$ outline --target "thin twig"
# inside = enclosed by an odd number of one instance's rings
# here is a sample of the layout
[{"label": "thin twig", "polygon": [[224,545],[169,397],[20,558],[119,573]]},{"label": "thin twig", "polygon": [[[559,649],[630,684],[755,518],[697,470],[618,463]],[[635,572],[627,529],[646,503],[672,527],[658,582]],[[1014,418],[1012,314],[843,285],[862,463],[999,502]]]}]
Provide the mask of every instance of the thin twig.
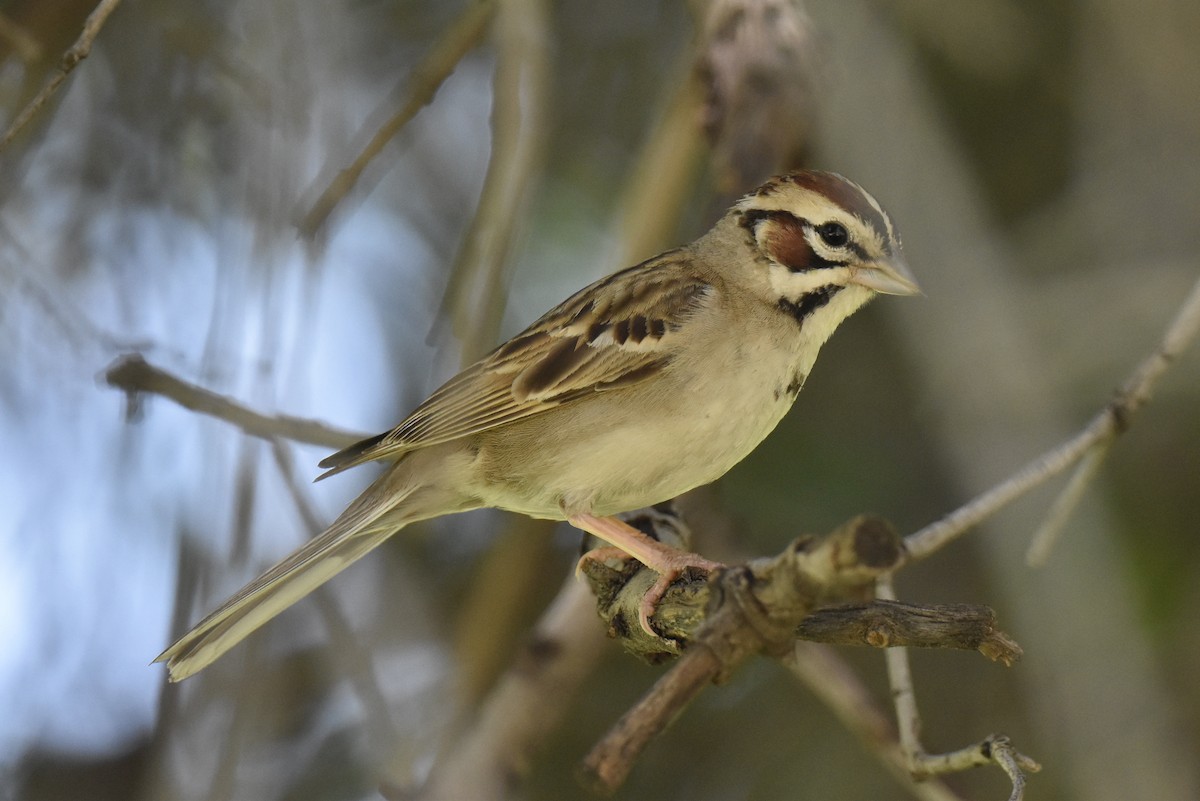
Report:
[{"label": "thin twig", "polygon": [[101,0],[85,21],[82,32],[70,48],[65,51],[55,71],[40,91],[24,108],[10,125],[0,142],[0,154],[4,151],[20,132],[45,105],[79,63],[89,55],[93,42],[109,16],[119,4],[120,0]]},{"label": "thin twig", "polygon": [[920,801],[958,801],[959,797],[942,782],[935,779],[918,781],[913,778],[908,761],[896,738],[895,728],[875,702],[871,692],[862,682],[855,671],[832,649],[827,646],[799,642],[780,661],[821,700],[828,706],[847,729],[860,738],[864,745],[905,790]]},{"label": "thin twig", "polygon": [[[906,647],[888,648],[885,652],[885,661],[897,718],[898,737],[901,748],[911,763],[923,752],[920,743],[921,721],[915,698],[914,686]],[[882,600],[896,600],[891,574],[881,577],[876,584],[876,596]]]},{"label": "thin twig", "polygon": [[594,748],[584,761],[584,779],[596,791],[608,794],[613,792],[623,784],[646,746],[669,725],[690,702],[721,673],[723,666],[721,658],[709,648],[692,648],[633,706],[621,718]]},{"label": "thin twig", "polygon": [[1030,758],[1016,751],[1012,746],[1007,737],[996,735],[985,740],[981,745],[981,755],[988,756],[1008,775],[1013,786],[1009,801],[1021,801],[1024,795],[1025,783],[1024,772],[1037,772],[1041,770],[1041,765]]},{"label": "thin twig", "polygon": [[1034,534],[1026,553],[1026,563],[1031,567],[1043,567],[1072,514],[1082,499],[1088,486],[1103,463],[1109,451],[1113,437],[1099,441],[1084,454],[1068,482],[1053,504],[1044,521]]},{"label": "thin twig", "polygon": [[454,70],[463,57],[481,40],[495,7],[495,0],[480,0],[469,6],[433,46],[424,59],[408,77],[402,92],[404,100],[400,107],[376,132],[353,162],[337,174],[299,223],[300,234],[307,239],[313,239],[324,225],[335,208],[353,189],[369,164],[421,109],[431,101],[442,84]]},{"label": "thin twig", "polygon": [[[980,742],[956,751],[942,754],[927,754],[920,741],[921,720],[916,701],[911,669],[906,648],[888,648],[884,655],[896,713],[900,750],[914,779],[922,779],[928,776],[960,771],[988,764],[997,764],[1012,780],[1013,790],[1009,801],[1021,801],[1025,784],[1022,768],[1034,773],[1042,768],[1037,762],[1015,751],[1006,737],[993,734]],[[876,584],[876,595],[881,599],[895,601],[895,595],[891,574],[880,577]]]},{"label": "thin twig", "polygon": [[934,775],[942,775],[994,764],[1001,768],[1013,783],[1009,801],[1022,801],[1026,782],[1024,772],[1037,772],[1042,769],[1039,763],[1015,750],[1008,738],[1002,735],[991,735],[983,740],[955,751],[937,755],[919,754],[914,762],[914,775],[918,778]]},{"label": "thin twig", "polygon": [[270,416],[257,412],[238,402],[183,380],[149,363],[139,354],[134,353],[116,359],[102,374],[109,386],[125,391],[133,401],[140,392],[161,395],[190,410],[225,421],[239,428],[248,435],[270,440],[278,438],[335,448],[341,448],[363,439],[366,435],[335,428],[318,421],[285,415]]},{"label": "thin twig", "polygon": [[1027,492],[1076,463],[1093,448],[1125,431],[1138,410],[1148,402],[1157,383],[1172,361],[1190,345],[1200,330],[1200,280],[1198,280],[1168,328],[1159,347],[1137,367],[1116,397],[1078,435],[1027,464],[1004,482],[988,490],[941,520],[927,526],[905,538],[905,545],[912,559],[922,559],[937,551]]}]

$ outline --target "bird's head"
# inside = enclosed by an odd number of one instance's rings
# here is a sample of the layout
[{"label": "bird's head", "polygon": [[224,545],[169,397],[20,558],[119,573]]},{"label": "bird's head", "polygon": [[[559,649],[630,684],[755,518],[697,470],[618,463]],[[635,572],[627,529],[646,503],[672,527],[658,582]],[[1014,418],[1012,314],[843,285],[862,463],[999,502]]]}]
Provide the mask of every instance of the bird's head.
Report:
[{"label": "bird's head", "polygon": [[875,293],[910,295],[920,291],[904,261],[898,233],[881,205],[857,184],[833,172],[801,171],[775,177],[741,200],[730,210],[738,225],[747,232],[757,252],[770,271],[770,284],[786,302],[801,303],[817,292],[816,299],[844,288],[859,287],[869,290],[863,302]]}]

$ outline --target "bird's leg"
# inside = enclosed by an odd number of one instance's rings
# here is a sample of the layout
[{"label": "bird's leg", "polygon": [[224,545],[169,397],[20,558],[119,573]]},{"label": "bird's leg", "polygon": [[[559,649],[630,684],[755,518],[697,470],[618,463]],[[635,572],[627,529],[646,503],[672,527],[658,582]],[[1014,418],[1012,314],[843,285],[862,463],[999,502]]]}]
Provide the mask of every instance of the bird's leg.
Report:
[{"label": "bird's leg", "polygon": [[724,566],[695,554],[669,547],[615,517],[598,517],[585,513],[567,516],[567,521],[572,525],[609,543],[658,573],[660,577],[642,599],[639,605],[639,622],[643,630],[655,637],[659,636],[651,626],[650,619],[662,597],[673,581],[688,568],[696,568],[705,572],[711,572]]}]

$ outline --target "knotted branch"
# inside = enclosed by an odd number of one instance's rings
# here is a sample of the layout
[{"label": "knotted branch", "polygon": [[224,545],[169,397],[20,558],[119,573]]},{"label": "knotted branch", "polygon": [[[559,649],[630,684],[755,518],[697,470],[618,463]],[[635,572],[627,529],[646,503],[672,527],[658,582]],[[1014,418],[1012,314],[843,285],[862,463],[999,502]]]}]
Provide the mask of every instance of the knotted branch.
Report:
[{"label": "knotted branch", "polygon": [[[611,792],[621,785],[642,751],[708,684],[725,680],[746,660],[759,653],[778,658],[790,654],[797,639],[878,647],[912,646],[974,649],[1009,666],[1022,654],[1018,645],[996,628],[994,613],[985,607],[965,605],[926,606],[889,601],[861,600],[871,593],[875,579],[900,567],[907,557],[900,538],[885,520],[862,516],[848,522],[824,538],[801,537],[779,555],[728,568],[708,578],[685,575],[668,590],[651,621],[665,639],[652,638],[637,626],[637,604],[656,576],[632,562],[621,565],[585,559],[582,566],[598,598],[602,617],[608,622],[610,635],[621,639],[627,650],[653,663],[679,656],[678,662],[622,717],[583,761],[584,778],[601,792]],[[666,509],[658,508],[627,516],[627,521],[673,544],[687,546],[687,531]]]},{"label": "knotted branch", "polygon": [[[824,539],[800,538],[774,558],[760,559],[716,573],[707,583],[694,580],[679,582],[667,593],[654,618],[684,651],[680,659],[620,721],[583,761],[588,780],[600,790],[610,792],[622,783],[642,750],[707,684],[728,677],[741,663],[759,652],[779,656],[790,650],[798,627],[816,606],[833,595],[862,591],[883,573],[898,566],[904,560],[900,540],[892,528],[879,519],[860,517],[846,524]],[[639,570],[617,591],[604,584],[613,574],[601,575],[598,595],[613,599],[605,614],[611,630],[628,632],[627,646],[636,651],[646,634],[623,621],[636,621],[636,602],[644,591],[643,582],[653,579]],[[642,649],[643,656],[660,659],[664,653],[660,646],[657,652]]]}]

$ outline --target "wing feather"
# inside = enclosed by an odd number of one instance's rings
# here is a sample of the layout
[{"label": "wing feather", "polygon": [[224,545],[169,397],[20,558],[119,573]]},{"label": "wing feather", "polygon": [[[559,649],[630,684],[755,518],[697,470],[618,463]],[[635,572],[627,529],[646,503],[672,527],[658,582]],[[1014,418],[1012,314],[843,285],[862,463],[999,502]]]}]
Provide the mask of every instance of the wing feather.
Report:
[{"label": "wing feather", "polygon": [[340,451],[320,463],[328,470],[321,479],[366,461],[397,457],[407,451],[466,436],[539,414],[595,392],[629,386],[654,376],[670,362],[670,343],[674,338],[688,335],[683,330],[695,311],[713,295],[713,285],[695,274],[680,251],[672,251],[596,282],[572,296],[516,336],[445,383],[394,429]]}]

